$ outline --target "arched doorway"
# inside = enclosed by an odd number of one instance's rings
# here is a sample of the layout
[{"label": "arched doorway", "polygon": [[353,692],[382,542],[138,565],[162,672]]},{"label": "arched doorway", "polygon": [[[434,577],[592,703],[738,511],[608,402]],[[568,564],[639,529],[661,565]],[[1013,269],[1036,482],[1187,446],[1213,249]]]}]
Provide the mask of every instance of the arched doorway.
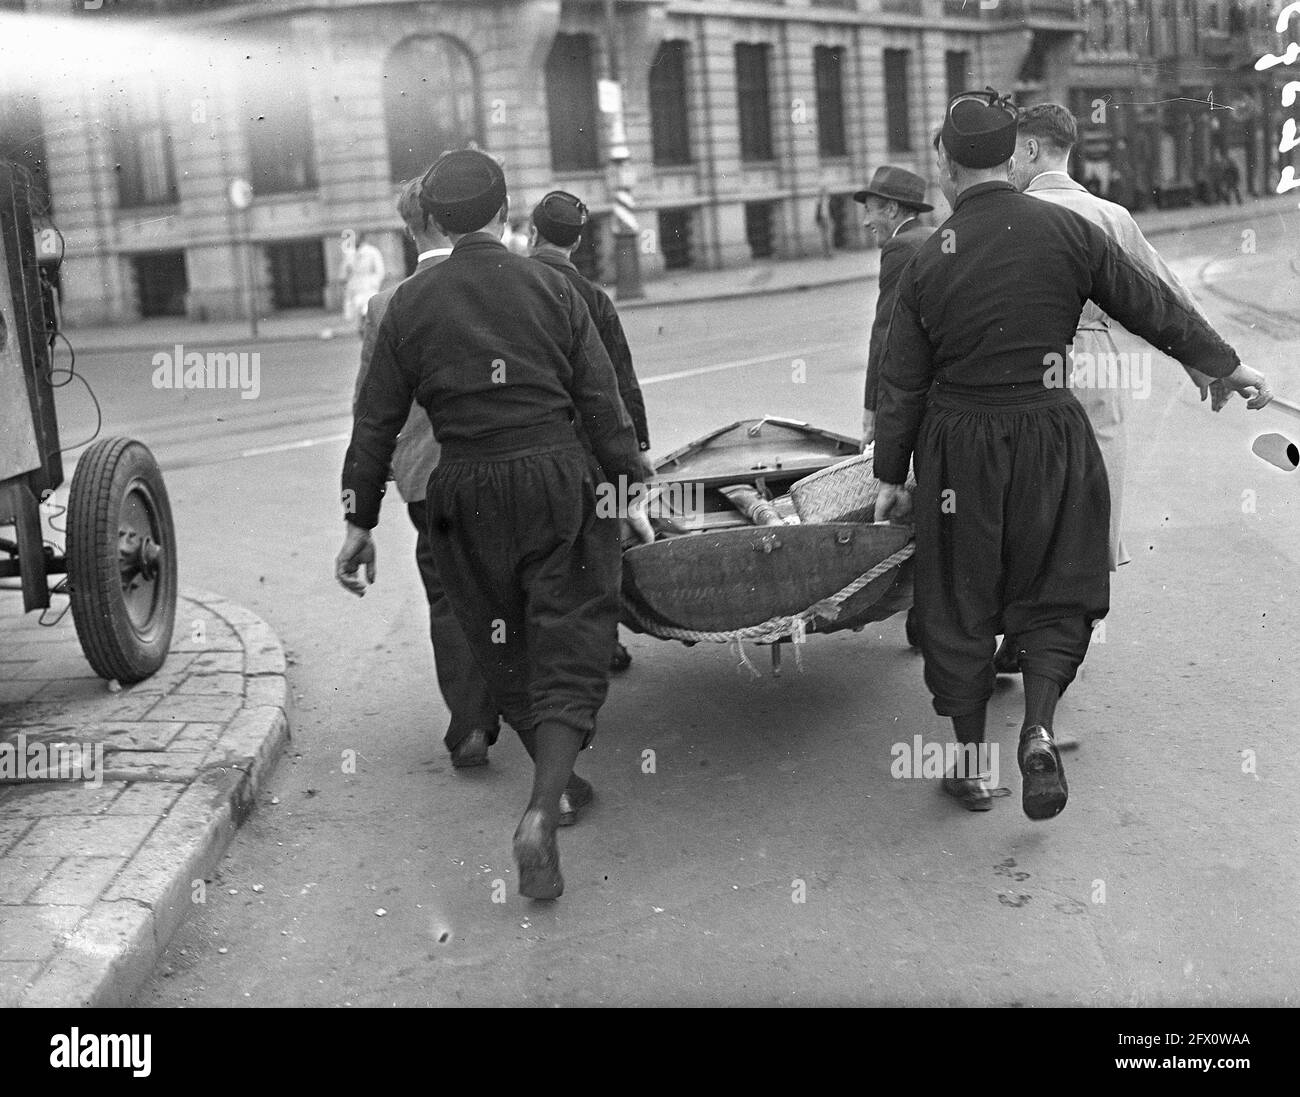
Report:
[{"label": "arched doorway", "polygon": [[443,151],[483,142],[478,77],[472,56],[462,44],[444,34],[411,37],[396,45],[386,61],[384,75],[384,102],[391,180],[397,182],[420,176]]}]

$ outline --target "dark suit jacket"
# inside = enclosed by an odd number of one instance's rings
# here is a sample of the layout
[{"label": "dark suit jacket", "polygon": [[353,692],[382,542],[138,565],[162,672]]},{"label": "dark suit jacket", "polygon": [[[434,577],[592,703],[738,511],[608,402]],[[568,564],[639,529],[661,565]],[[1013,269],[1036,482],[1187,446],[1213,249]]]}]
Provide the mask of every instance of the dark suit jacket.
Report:
[{"label": "dark suit jacket", "polygon": [[634,371],[631,353],[615,306],[607,294],[580,273],[573,264],[556,253],[544,251],[534,254],[533,258],[560,272],[568,279],[587,305],[602,342],[615,368],[620,394],[633,421],[641,450],[650,448],[644,400]]},{"label": "dark suit jacket", "polygon": [[864,402],[865,409],[875,412],[877,406],[881,363],[886,349],[889,321],[892,314],[900,274],[920,246],[934,231],[933,227],[921,225],[916,219],[904,224],[891,239],[887,240],[881,247],[878,299],[870,339]]}]

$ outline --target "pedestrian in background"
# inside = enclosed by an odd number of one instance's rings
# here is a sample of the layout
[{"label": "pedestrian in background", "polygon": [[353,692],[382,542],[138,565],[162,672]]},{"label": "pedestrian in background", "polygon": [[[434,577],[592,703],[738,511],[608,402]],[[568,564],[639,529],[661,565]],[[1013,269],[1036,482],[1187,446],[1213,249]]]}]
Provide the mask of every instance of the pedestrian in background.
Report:
[{"label": "pedestrian in background", "polygon": [[359,334],[364,323],[365,311],[370,298],[380,290],[386,273],[385,263],[381,251],[363,234],[358,237],[355,248],[345,257],[342,273],[344,284],[343,318],[345,323],[355,327]]},{"label": "pedestrian in background", "polygon": [[829,260],[833,255],[833,222],[830,205],[830,196],[828,188],[823,184],[819,189],[815,204],[814,217],[820,239],[823,257]]},{"label": "pedestrian in background", "polygon": [[1244,204],[1240,187],[1241,173],[1236,161],[1231,155],[1226,155],[1223,172],[1223,181],[1225,197],[1225,202],[1230,205],[1234,198],[1238,205]]}]

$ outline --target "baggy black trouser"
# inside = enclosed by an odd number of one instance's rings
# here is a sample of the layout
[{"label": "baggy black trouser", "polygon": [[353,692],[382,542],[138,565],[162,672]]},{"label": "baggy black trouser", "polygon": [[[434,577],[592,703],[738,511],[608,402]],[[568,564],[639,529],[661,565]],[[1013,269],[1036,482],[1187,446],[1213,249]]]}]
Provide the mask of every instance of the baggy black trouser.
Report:
[{"label": "baggy black trouser", "polygon": [[473,730],[487,731],[490,744],[496,743],[499,733],[498,709],[486,682],[470,649],[437,570],[429,534],[426,501],[420,500],[408,503],[408,513],[417,532],[416,561],[425,590],[429,609],[430,634],[434,653],[435,671],[440,691],[450,714],[450,719],[444,742],[447,749],[452,752]]},{"label": "baggy black trouser", "polygon": [[938,385],[932,390],[915,449],[915,595],[916,625],[935,712],[950,717],[976,713],[991,695],[996,681],[992,660],[997,633],[1015,636],[1023,672],[1045,676],[1065,688],[1072,682],[1089,646],[1093,621],[1105,617],[1109,607],[1109,488],[1103,459],[1085,412],[1069,390],[1034,387],[1026,392]]},{"label": "baggy black trouser", "polygon": [[539,448],[496,455],[482,448],[446,445],[428,486],[429,530],[436,566],[469,646],[505,719],[517,730],[534,728],[543,721],[559,722],[583,733],[586,746],[594,735],[596,715],[605,698],[620,609],[621,552],[617,517],[597,517],[595,492],[600,470],[569,426]]}]

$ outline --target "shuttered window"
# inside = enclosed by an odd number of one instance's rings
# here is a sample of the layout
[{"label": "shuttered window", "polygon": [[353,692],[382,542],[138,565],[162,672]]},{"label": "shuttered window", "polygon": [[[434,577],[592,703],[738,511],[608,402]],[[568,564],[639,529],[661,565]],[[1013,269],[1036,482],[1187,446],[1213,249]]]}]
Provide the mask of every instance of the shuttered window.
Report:
[{"label": "shuttered window", "polygon": [[666,166],[689,164],[692,159],[688,118],[687,72],[688,44],[682,41],[666,41],[659,47],[649,73],[649,90],[653,162],[657,165]]},{"label": "shuttered window", "polygon": [[763,161],[774,159],[772,134],[769,74],[769,47],[764,44],[736,43],[735,58],[740,129],[740,145],[741,159],[748,161]]},{"label": "shuttered window", "polygon": [[599,168],[598,115],[596,97],[594,53],[591,36],[583,34],[557,34],[546,63],[545,79],[550,135],[551,163],[554,171],[590,171]]},{"label": "shuttered window", "polygon": [[816,46],[814,50],[814,71],[817,101],[817,118],[819,151],[822,156],[843,156],[847,154],[842,76],[845,51],[842,47]]},{"label": "shuttered window", "polygon": [[909,101],[909,66],[910,50],[886,49],[884,53],[884,62],[886,93],[886,115],[888,148],[890,152],[901,152],[910,151],[912,147]]}]

